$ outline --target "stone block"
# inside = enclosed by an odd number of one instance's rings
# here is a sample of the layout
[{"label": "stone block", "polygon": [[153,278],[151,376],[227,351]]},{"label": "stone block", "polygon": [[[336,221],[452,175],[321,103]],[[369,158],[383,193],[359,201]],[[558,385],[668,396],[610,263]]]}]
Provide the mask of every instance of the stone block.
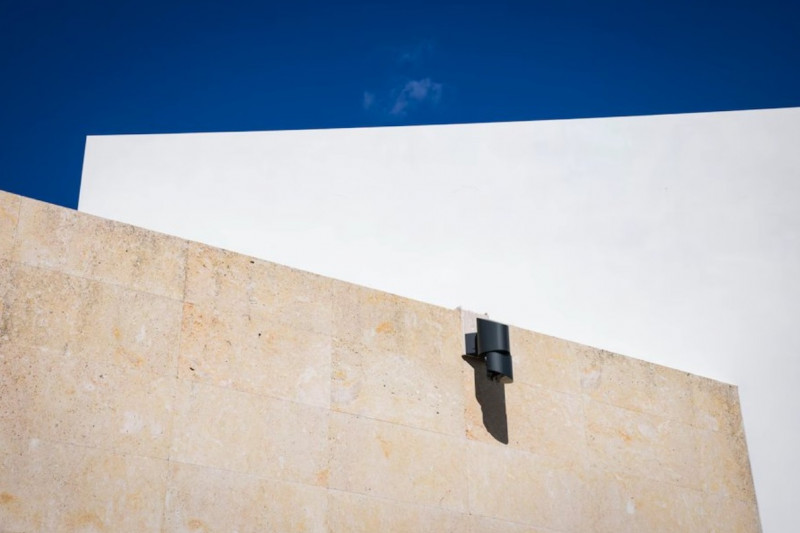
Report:
[{"label": "stone block", "polygon": [[[481,405],[475,397],[466,401],[466,433],[468,438],[484,442],[508,444],[512,448],[550,457],[571,463],[578,469],[584,466],[586,458],[586,442],[584,432],[582,396],[552,390],[545,387],[518,383],[505,386],[489,382],[478,386],[503,390],[504,405]],[[493,422],[505,415],[506,431],[492,427]],[[479,370],[478,377],[484,377]],[[469,382],[468,387],[473,388],[473,384]],[[501,438],[504,433],[507,439]]]},{"label": "stone block", "polygon": [[[701,491],[646,478],[614,475],[601,471],[594,471],[590,487],[593,495],[590,506],[591,511],[586,515],[586,524],[592,524],[592,531],[612,533],[655,531],[708,531],[712,522],[706,504],[706,495]],[[725,528],[718,531],[730,531]]]},{"label": "stone block", "polygon": [[671,419],[627,409],[592,400],[587,397],[584,406],[587,423],[586,430],[589,463],[592,467],[609,473],[633,476],[644,475],[655,480],[697,489],[702,489],[703,475],[699,467],[701,458],[698,443],[698,428]]},{"label": "stone block", "polygon": [[116,454],[94,448],[52,442],[33,438],[17,442],[12,453],[0,453],[0,526],[4,531],[59,532],[90,531],[157,531],[161,529],[166,485],[166,461],[132,455]]},{"label": "stone block", "polygon": [[[453,344],[437,339],[429,339],[433,346],[425,347],[421,337],[415,348],[404,350],[401,346],[391,351],[387,348],[376,348],[342,340],[335,340],[332,358],[331,407],[335,410],[453,435],[463,435],[464,429],[463,393],[462,388],[463,363],[458,351],[448,349]],[[408,339],[406,346],[414,344]]]},{"label": "stone block", "polygon": [[9,284],[4,299],[5,319],[3,323],[2,340],[26,345],[66,350],[77,349],[81,333],[79,327],[83,321],[86,309],[84,297],[89,291],[91,282],[83,278],[71,276],[49,270],[21,265],[17,263],[9,263],[5,273]]},{"label": "stone block", "polygon": [[512,351],[514,376],[515,383],[521,383],[529,385],[539,385],[554,390],[578,395],[581,391],[579,379],[580,366],[582,359],[579,353],[579,345],[557,338],[517,328],[512,326],[509,332]]},{"label": "stone block", "polygon": [[175,387],[175,378],[96,361],[88,361],[61,351],[6,343],[0,346],[0,409],[2,424],[1,433],[11,432],[12,436],[42,439],[108,450],[117,453],[166,458],[169,452]]},{"label": "stone block", "polygon": [[7,306],[8,294],[12,287],[12,264],[10,261],[0,258],[0,343],[7,339],[8,331],[8,326],[10,318],[10,311],[7,315]]},{"label": "stone block", "polygon": [[690,384],[692,395],[694,417],[692,422],[699,428],[725,432],[733,434],[743,433],[743,429],[740,406],[737,389],[735,386],[694,375],[687,375],[687,379]]},{"label": "stone block", "polygon": [[12,286],[6,294],[6,318],[3,334],[15,343],[52,349],[76,355],[84,359],[104,362],[151,371],[162,375],[175,376],[177,365],[177,343],[180,331],[181,303],[171,299],[31,266],[17,264],[12,267]]},{"label": "stone block", "polygon": [[178,385],[172,447],[170,457],[177,461],[264,477],[309,484],[324,485],[327,475],[326,466],[328,417],[325,409],[220,387],[181,380]]},{"label": "stone block", "polygon": [[206,308],[210,306],[219,311],[235,316],[252,315],[254,307],[261,308],[260,314],[271,322],[280,322],[295,329],[330,335],[332,315],[332,279],[196,243],[189,243],[186,282],[186,301]]},{"label": "stone block", "polygon": [[703,430],[698,430],[699,452],[698,468],[702,474],[702,486],[707,492],[742,501],[756,501],[747,447],[743,433],[728,433],[723,431]]},{"label": "stone block", "polygon": [[8,259],[11,257],[17,229],[21,197],[0,190],[0,259]]},{"label": "stone block", "polygon": [[323,407],[329,407],[331,386],[331,337],[311,330],[298,329],[289,324],[275,320],[271,312],[260,305],[247,305],[245,314],[236,314],[208,303],[188,304],[184,306],[178,373],[179,377],[254,393],[268,395]]},{"label": "stone block", "polygon": [[581,471],[566,467],[563,462],[546,457],[506,447],[471,441],[468,446],[468,464],[469,510],[471,514],[505,520],[547,530],[566,531],[580,531],[589,529],[583,519],[587,512],[587,501],[590,497],[585,480],[581,478]]},{"label": "stone block", "polygon": [[468,525],[470,526],[465,530],[471,533],[558,533],[556,530],[550,529],[539,528],[523,524],[492,518],[473,515],[469,515]]},{"label": "stone block", "polygon": [[351,493],[331,490],[328,494],[327,519],[328,532],[369,533],[383,531],[415,533],[424,531],[461,533],[470,532],[470,516],[461,513],[439,509],[434,506],[413,505]]},{"label": "stone block", "polygon": [[165,530],[176,532],[243,531],[272,532],[325,532],[326,491],[322,488],[270,479],[266,480],[251,475],[176,462],[171,462],[165,513]]},{"label": "stone block", "polygon": [[329,431],[330,450],[329,465],[329,488],[419,505],[430,505],[444,509],[463,512],[467,507],[466,466],[468,458],[463,445],[463,439],[343,413],[332,412]]},{"label": "stone block", "polygon": [[34,266],[45,268],[175,299],[183,299],[186,253],[186,241],[121,223],[103,219],[25,198],[21,204],[14,256],[15,260]]},{"label": "stone block", "polygon": [[704,506],[706,510],[707,524],[713,524],[715,531],[737,533],[758,533],[762,531],[757,504],[755,499],[743,501],[718,494],[706,494]]},{"label": "stone block", "polygon": [[357,345],[366,346],[379,353],[401,353],[420,356],[431,354],[450,354],[457,359],[464,351],[460,312],[456,310],[450,310],[351,284],[335,282],[333,286],[333,334],[335,338],[353,346]]},{"label": "stone block", "polygon": [[656,415],[689,424],[693,423],[694,418],[692,400],[692,393],[687,373],[635,359],[584,346],[580,348],[583,361],[580,378],[583,392],[595,400],[611,404],[628,409]]}]

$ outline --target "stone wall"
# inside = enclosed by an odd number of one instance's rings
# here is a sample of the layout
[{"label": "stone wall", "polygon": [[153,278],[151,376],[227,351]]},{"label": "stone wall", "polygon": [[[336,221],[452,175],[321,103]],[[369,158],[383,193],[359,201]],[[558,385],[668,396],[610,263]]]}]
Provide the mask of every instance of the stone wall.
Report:
[{"label": "stone wall", "polygon": [[0,192],[0,531],[434,531],[479,532],[760,531],[736,387],[517,328],[510,329],[516,382],[503,386],[486,381],[484,370],[462,359],[464,330],[474,328],[474,315],[426,304]]}]

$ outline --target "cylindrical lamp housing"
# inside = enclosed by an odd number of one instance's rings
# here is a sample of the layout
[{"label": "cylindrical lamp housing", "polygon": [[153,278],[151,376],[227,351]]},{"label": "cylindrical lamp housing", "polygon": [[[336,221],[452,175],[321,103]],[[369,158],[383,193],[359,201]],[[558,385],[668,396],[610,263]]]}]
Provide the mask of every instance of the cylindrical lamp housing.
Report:
[{"label": "cylindrical lamp housing", "polygon": [[487,378],[504,383],[509,383],[513,382],[512,360],[510,352],[509,330],[508,326],[478,317],[477,322],[477,349],[478,355],[486,358]]},{"label": "cylindrical lamp housing", "polygon": [[488,378],[503,383],[512,383],[513,379],[512,360],[511,355],[499,352],[488,352],[485,357],[485,361],[486,365]]},{"label": "cylindrical lamp housing", "polygon": [[477,348],[478,354],[483,355],[489,352],[501,352],[510,354],[509,330],[507,325],[502,324],[481,318],[477,318]]}]

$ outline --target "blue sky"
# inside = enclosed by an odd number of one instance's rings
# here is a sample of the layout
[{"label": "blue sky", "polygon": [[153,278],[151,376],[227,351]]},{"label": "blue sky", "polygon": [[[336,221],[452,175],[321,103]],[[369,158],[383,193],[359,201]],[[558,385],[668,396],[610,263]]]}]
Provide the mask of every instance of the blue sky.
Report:
[{"label": "blue sky", "polygon": [[0,100],[2,104],[0,155],[0,189],[71,207],[77,206],[85,135],[293,129],[528,120],[800,106],[800,2],[633,1],[477,2],[430,3],[411,0],[400,3],[149,1],[45,2],[34,0],[0,1]]}]

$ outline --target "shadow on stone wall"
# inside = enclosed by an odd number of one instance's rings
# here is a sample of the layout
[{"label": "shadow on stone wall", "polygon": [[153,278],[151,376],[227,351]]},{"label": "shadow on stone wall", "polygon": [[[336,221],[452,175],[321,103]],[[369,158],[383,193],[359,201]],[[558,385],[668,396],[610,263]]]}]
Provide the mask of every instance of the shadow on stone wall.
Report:
[{"label": "shadow on stone wall", "polygon": [[485,361],[474,357],[462,356],[472,366],[474,373],[474,383],[475,397],[481,407],[484,427],[495,439],[504,444],[509,443],[504,384],[490,380],[487,376]]}]

